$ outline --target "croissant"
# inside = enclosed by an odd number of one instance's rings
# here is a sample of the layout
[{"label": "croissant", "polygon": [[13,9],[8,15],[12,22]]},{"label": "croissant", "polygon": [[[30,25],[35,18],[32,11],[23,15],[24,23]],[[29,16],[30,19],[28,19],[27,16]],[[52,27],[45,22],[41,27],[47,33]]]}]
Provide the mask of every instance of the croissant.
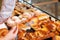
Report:
[{"label": "croissant", "polygon": [[8,32],[7,26],[3,23],[4,24],[0,24],[0,37],[4,37]]}]

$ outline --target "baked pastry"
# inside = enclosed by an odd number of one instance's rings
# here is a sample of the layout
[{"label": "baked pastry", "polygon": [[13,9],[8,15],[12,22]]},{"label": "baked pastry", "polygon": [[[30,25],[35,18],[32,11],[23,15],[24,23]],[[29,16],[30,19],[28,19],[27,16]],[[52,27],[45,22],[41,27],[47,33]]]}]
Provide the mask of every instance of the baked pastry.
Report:
[{"label": "baked pastry", "polygon": [[56,40],[60,40],[60,36],[56,36]]},{"label": "baked pastry", "polygon": [[8,32],[8,30],[7,26],[3,23],[4,24],[0,24],[0,38],[5,36]]}]

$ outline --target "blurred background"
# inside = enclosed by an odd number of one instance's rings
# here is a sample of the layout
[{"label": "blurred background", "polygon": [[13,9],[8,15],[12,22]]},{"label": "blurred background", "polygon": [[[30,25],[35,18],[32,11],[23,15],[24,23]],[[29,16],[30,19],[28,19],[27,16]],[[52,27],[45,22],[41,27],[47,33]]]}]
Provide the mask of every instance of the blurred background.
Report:
[{"label": "blurred background", "polygon": [[31,0],[31,1],[34,5],[39,7],[40,9],[44,10],[50,14],[54,16],[55,16],[55,17],[60,19],[60,1],[59,3],[60,0]]}]

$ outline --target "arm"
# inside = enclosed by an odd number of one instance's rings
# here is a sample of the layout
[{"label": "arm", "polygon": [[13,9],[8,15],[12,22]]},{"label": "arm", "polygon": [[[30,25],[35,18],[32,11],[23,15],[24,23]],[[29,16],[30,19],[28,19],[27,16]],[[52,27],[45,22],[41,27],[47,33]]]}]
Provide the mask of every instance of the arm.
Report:
[{"label": "arm", "polygon": [[15,6],[16,0],[2,0],[2,5],[0,13],[0,23],[4,21],[12,15],[12,11],[13,11]]}]

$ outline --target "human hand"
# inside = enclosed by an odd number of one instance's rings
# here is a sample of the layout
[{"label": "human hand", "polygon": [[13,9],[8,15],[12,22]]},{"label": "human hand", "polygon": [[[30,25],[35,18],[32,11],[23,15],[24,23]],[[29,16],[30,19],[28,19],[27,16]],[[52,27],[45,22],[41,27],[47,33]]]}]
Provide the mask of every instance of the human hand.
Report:
[{"label": "human hand", "polygon": [[16,38],[18,32],[18,28],[17,27],[13,27],[15,28],[12,28],[8,34],[2,39],[5,40],[11,40],[15,38]]}]

